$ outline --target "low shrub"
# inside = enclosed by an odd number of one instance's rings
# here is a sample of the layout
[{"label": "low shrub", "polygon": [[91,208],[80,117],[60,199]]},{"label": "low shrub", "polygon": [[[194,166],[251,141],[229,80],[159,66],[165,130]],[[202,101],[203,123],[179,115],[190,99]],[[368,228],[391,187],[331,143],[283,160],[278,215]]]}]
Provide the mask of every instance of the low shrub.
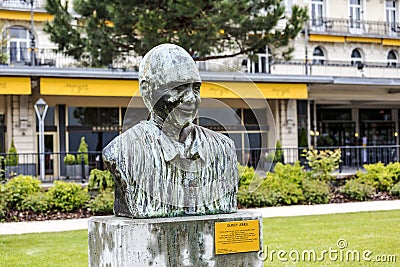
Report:
[{"label": "low shrub", "polygon": [[50,205],[48,195],[42,192],[39,192],[32,195],[27,196],[22,202],[21,206],[21,210],[29,210],[35,212],[42,212],[46,211],[49,207]]},{"label": "low shrub", "polygon": [[304,200],[304,196],[300,183],[305,174],[302,170],[302,167],[297,163],[293,166],[289,164],[284,165],[280,163],[276,164],[274,173],[268,173],[265,183],[265,186],[262,187],[267,197],[272,198],[267,202],[274,203],[285,205],[290,205],[297,204]]},{"label": "low shrub", "polygon": [[64,164],[69,165],[75,165],[76,163],[76,159],[75,155],[71,154],[67,154],[64,158],[63,161],[64,159]]},{"label": "low shrub", "polygon": [[4,219],[6,213],[7,207],[7,203],[5,191],[5,187],[4,186],[0,184],[0,221],[1,223]]},{"label": "low shrub", "polygon": [[109,189],[103,191],[99,194],[87,204],[87,206],[90,210],[96,214],[100,215],[107,214],[111,214],[113,213],[114,199],[114,194],[113,190]]},{"label": "low shrub", "polygon": [[304,200],[303,193],[300,184],[301,180],[305,178],[306,175],[302,167],[298,162],[294,165],[277,163],[274,170],[274,173],[268,173],[264,181],[257,181],[257,183],[261,185],[254,191],[249,191],[246,186],[240,186],[238,194],[238,200],[241,206],[248,207],[271,206],[296,204]]},{"label": "low shrub", "polygon": [[259,178],[253,167],[244,166],[239,164],[238,165],[239,183],[239,187],[244,187],[248,188],[248,187],[252,182],[254,179],[258,179]]},{"label": "low shrub", "polygon": [[83,207],[85,203],[89,200],[89,196],[86,190],[83,189],[81,185],[71,182],[55,181],[54,186],[50,188],[47,193],[51,206],[62,211],[66,211],[67,212],[75,210]]},{"label": "low shrub", "polygon": [[371,197],[375,192],[375,190],[373,186],[358,179],[354,179],[347,181],[345,185],[340,187],[339,188],[339,192],[344,194],[348,196],[353,199],[361,201],[371,198]]},{"label": "low shrub", "polygon": [[17,150],[14,144],[14,140],[12,139],[10,147],[5,159],[5,164],[9,166],[16,166],[18,165],[19,159],[18,155]]},{"label": "low shrub", "polygon": [[380,191],[389,191],[393,185],[398,176],[398,170],[396,170],[395,165],[387,166],[380,162],[374,164],[366,164],[363,166],[366,172],[358,171],[357,173],[357,177],[362,183],[372,185],[376,189]]},{"label": "low shrub", "polygon": [[85,140],[85,137],[83,136],[82,135],[81,140],[78,150],[78,153],[76,157],[76,162],[77,164],[81,164],[82,162],[83,161],[86,166],[88,163],[88,145]]},{"label": "low shrub", "polygon": [[113,177],[112,177],[111,173],[107,170],[102,171],[98,169],[94,169],[90,171],[90,176],[88,185],[88,189],[91,190],[96,190],[103,191],[107,189],[113,189],[114,183]]},{"label": "low shrub", "polygon": [[4,187],[5,193],[7,200],[8,207],[12,209],[20,210],[22,203],[25,199],[27,197],[33,194],[40,192],[40,186],[41,182],[31,176],[24,176],[20,175],[11,179],[6,183]]},{"label": "low shrub", "polygon": [[306,157],[307,163],[311,169],[309,172],[309,175],[314,178],[327,182],[333,179],[332,172],[338,168],[341,161],[341,149],[331,150],[326,150],[322,151],[322,150],[311,149],[307,151],[302,155]]},{"label": "low shrub", "polygon": [[389,193],[393,196],[400,196],[400,182],[399,182],[395,184],[391,189]]},{"label": "low shrub", "polygon": [[302,180],[302,187],[305,200],[308,204],[324,204],[329,203],[330,197],[330,191],[329,187],[326,182],[318,180],[308,179],[307,178]]}]

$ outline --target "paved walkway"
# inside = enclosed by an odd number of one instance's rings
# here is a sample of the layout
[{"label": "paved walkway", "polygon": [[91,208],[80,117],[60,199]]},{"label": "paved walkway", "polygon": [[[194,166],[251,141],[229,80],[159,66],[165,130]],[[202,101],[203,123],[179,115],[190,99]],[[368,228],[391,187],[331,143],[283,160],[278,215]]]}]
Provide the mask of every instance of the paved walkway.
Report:
[{"label": "paved walkway", "polygon": [[[400,210],[400,200],[396,200],[392,201],[381,201],[361,202],[337,204],[311,205],[285,206],[283,207],[272,207],[252,209],[247,209],[250,211],[255,211],[261,213],[264,218],[277,217],[300,216],[326,214],[343,213],[369,211],[392,210]],[[56,232],[63,231],[87,229],[88,223],[88,219],[73,219],[71,220],[55,220],[51,221],[29,222],[5,223],[0,223],[0,235],[11,234],[18,234],[42,232]]]}]

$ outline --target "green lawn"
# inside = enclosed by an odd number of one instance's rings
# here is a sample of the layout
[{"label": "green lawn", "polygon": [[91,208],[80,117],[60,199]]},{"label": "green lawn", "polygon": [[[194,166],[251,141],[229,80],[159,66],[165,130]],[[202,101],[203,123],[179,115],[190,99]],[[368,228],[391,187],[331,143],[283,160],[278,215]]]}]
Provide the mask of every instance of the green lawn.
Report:
[{"label": "green lawn", "polygon": [[[397,255],[397,265],[400,261],[400,211],[385,211],[383,212],[370,212],[332,215],[274,218],[264,219],[263,233],[264,243],[268,248],[269,256],[272,251],[284,250],[287,254],[283,256],[288,262],[281,262],[277,257],[277,253],[273,253],[273,260],[269,257],[266,261],[267,266],[280,266],[295,265],[289,257],[289,253],[295,258],[295,250],[299,251],[300,259],[304,250],[315,250],[318,258],[323,250],[339,250],[336,243],[340,239],[346,239],[348,246],[343,250],[343,260],[330,261],[329,254],[325,254],[325,260],[319,262],[299,261],[296,266],[395,266],[395,264],[368,262],[345,262],[347,250],[359,250],[362,256],[363,251],[368,250],[372,252],[369,256],[373,261],[377,255]],[[87,266],[87,231],[72,231],[68,232],[15,235],[0,235],[0,266]]]}]

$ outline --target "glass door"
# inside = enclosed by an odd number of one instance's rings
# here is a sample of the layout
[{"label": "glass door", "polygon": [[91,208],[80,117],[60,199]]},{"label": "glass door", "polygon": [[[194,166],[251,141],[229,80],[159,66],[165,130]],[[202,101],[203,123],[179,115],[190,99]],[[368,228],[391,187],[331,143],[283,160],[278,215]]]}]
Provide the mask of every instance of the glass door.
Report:
[{"label": "glass door", "polygon": [[311,10],[312,22],[312,26],[313,30],[324,30],[324,23],[323,19],[324,15],[323,12],[324,8],[324,4],[323,0],[313,0],[312,3]]},{"label": "glass door", "polygon": [[386,2],[386,20],[389,34],[396,35],[399,30],[396,23],[396,1],[388,0]]},{"label": "glass door", "polygon": [[[57,166],[58,160],[57,158],[54,154],[55,134],[51,133],[45,133],[44,137],[45,153],[45,175],[49,175],[53,176],[55,173],[55,167]],[[38,173],[40,176],[40,156],[38,159],[39,164],[38,165]],[[39,153],[39,134],[37,142],[38,146],[37,150]]]},{"label": "glass door", "polygon": [[362,33],[361,24],[361,1],[359,0],[350,0],[350,32],[353,33]]}]

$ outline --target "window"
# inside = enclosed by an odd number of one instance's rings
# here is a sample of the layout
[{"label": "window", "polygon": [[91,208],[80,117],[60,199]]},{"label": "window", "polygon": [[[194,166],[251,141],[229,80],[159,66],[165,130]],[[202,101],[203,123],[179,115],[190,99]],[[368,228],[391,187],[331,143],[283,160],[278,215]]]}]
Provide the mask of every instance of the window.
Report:
[{"label": "window", "polygon": [[[249,59],[242,64],[247,64],[247,69],[249,73],[270,73],[270,65],[272,60],[270,48],[266,49],[260,49],[256,52],[257,58],[259,60],[253,61]],[[267,51],[269,52],[267,54],[266,50]]]},{"label": "window", "polygon": [[361,29],[361,0],[350,0],[350,29]]},{"label": "window", "polygon": [[9,39],[10,59],[10,63],[22,63],[29,62],[30,60],[30,56],[28,52],[29,42],[29,32],[26,28],[20,27],[13,27],[9,28]]},{"label": "window", "polygon": [[311,12],[312,22],[312,26],[322,26],[323,22],[324,12],[324,4],[323,0],[312,0]]},{"label": "window", "polygon": [[323,51],[320,47],[316,47],[314,50],[313,55],[313,64],[317,65],[321,65],[325,64],[325,56]]},{"label": "window", "polygon": [[356,66],[358,66],[362,65],[362,56],[360,51],[358,50],[360,49],[354,49],[351,54],[351,65]]},{"label": "window", "polygon": [[397,60],[398,62],[397,56],[395,52],[396,51],[391,50],[391,52],[390,50],[387,56],[387,66],[395,67],[397,64]]},{"label": "window", "polygon": [[398,30],[396,23],[396,1],[388,0],[386,2],[386,20],[388,27],[390,33],[396,33]]}]

